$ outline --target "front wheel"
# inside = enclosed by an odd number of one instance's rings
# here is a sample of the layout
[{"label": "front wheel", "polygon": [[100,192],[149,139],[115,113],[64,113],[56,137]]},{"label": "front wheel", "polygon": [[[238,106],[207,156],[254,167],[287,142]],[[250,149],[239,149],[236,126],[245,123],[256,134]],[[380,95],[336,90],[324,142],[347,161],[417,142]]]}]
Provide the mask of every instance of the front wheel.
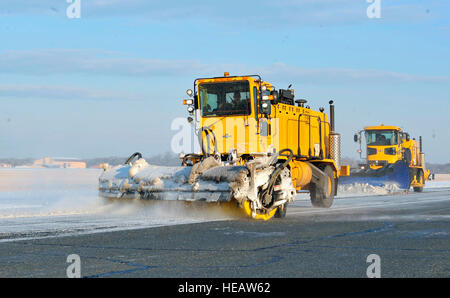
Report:
[{"label": "front wheel", "polygon": [[253,213],[253,211],[251,207],[251,203],[248,199],[243,203],[242,207],[245,214],[249,217],[254,219],[267,221],[274,217],[279,207],[278,207],[266,212],[262,210],[256,210],[256,213]]},{"label": "front wheel", "polygon": [[334,198],[335,182],[334,173],[332,169],[329,165],[326,165],[323,170],[327,177],[324,183],[318,184],[312,184],[310,191],[311,202],[314,207],[327,208],[331,207],[333,203]]}]

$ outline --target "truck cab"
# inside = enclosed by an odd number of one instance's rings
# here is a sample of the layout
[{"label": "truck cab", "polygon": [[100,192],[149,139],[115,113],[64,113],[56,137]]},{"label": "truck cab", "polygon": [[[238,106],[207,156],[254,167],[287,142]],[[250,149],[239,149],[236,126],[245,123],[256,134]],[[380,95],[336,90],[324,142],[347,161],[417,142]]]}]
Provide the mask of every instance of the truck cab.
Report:
[{"label": "truck cab", "polygon": [[401,161],[409,168],[409,185],[413,187],[417,191],[421,191],[431,172],[425,168],[425,155],[422,151],[422,140],[420,137],[420,143],[414,139],[411,139],[409,134],[403,131],[400,127],[394,126],[386,126],[382,124],[378,126],[368,126],[354,136],[354,140],[360,143],[360,150],[358,150],[361,154],[363,134],[366,142],[366,163],[360,165],[360,169],[365,169],[380,170],[385,168],[390,165],[393,165]]},{"label": "truck cab", "polygon": [[392,164],[402,159],[403,140],[401,138],[401,129],[394,126],[386,126],[383,125],[364,128],[364,133],[367,149],[367,165],[373,169],[380,169],[388,164]]},{"label": "truck cab", "polygon": [[340,166],[340,134],[334,131],[334,103],[330,100],[330,120],[322,107],[317,112],[309,107],[305,99],[295,99],[294,90],[289,87],[285,89],[277,89],[270,83],[262,80],[259,75],[231,76],[226,72],[223,77],[199,78],[194,81],[194,89],[186,92],[192,99],[186,100],[191,123],[199,141],[201,152],[181,156],[183,160],[189,159],[193,165],[211,155],[222,162],[238,166],[283,153],[279,156],[278,163],[288,160],[289,175],[294,187],[297,191],[310,190],[313,205],[323,207],[331,206],[333,197],[337,192],[338,176],[349,174],[349,166]]}]

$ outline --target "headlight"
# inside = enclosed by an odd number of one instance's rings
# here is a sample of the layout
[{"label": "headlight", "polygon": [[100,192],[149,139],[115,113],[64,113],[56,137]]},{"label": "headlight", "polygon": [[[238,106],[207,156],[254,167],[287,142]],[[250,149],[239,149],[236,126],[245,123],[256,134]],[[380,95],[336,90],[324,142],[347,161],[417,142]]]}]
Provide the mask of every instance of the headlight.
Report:
[{"label": "headlight", "polygon": [[189,113],[193,113],[194,111],[194,107],[193,106],[189,106],[187,109]]},{"label": "headlight", "polygon": [[192,97],[193,93],[192,89],[188,89],[186,92],[189,97]]}]

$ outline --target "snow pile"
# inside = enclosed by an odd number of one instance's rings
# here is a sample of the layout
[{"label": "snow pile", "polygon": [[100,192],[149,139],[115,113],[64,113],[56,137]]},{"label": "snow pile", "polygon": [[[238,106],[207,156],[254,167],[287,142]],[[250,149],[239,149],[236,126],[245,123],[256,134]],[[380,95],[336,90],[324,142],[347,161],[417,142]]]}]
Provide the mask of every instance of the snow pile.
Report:
[{"label": "snow pile", "polygon": [[144,202],[137,200],[130,200],[123,202],[109,202],[98,197],[98,179],[103,170],[81,169],[30,169],[26,170],[18,169],[0,170],[0,242],[58,236],[123,230],[220,220],[233,218],[237,215],[215,206],[200,208],[192,204],[177,204],[177,202]]},{"label": "snow pile", "polygon": [[450,181],[426,181],[425,184],[425,188],[446,188],[450,187]]},{"label": "snow pile", "polygon": [[338,185],[338,196],[353,196],[376,195],[385,195],[401,191],[400,188],[395,184],[389,184],[384,187],[375,186],[365,183],[360,184],[356,183],[354,184],[350,184]]}]

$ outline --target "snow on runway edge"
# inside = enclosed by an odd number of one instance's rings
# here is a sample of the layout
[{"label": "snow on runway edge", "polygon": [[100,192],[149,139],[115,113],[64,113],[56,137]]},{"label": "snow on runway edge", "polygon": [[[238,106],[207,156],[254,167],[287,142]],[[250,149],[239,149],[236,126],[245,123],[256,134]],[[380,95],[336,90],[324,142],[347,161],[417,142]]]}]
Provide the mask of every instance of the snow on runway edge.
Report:
[{"label": "snow on runway edge", "polygon": [[[199,210],[165,202],[156,202],[149,204],[133,202],[115,204],[107,203],[100,198],[97,191],[98,181],[101,171],[97,169],[0,169],[0,242],[70,235],[143,228],[231,219],[230,215],[218,209],[207,209]],[[338,196],[332,209],[336,210],[342,209],[344,204],[348,208],[359,205],[376,203],[369,197],[386,195],[393,190],[379,189],[371,189],[361,186],[357,186],[350,189],[340,189]],[[326,212],[322,210],[316,210],[310,207],[309,194],[305,193],[297,195],[297,203],[293,206],[304,206],[305,210],[296,210],[291,213]],[[427,191],[434,191],[450,187],[450,181],[429,181],[426,190],[421,196],[427,196]]]}]

